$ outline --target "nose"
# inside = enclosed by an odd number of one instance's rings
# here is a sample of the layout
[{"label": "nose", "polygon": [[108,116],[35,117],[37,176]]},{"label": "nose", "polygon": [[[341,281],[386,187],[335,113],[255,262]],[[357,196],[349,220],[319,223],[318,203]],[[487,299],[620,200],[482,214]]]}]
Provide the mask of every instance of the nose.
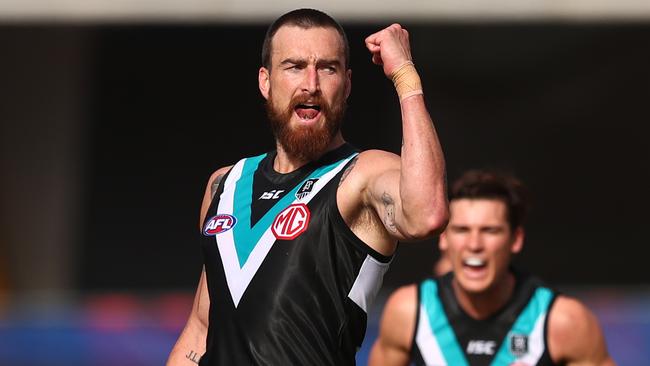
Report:
[{"label": "nose", "polygon": [[472,232],[469,236],[468,238],[467,247],[470,251],[475,252],[480,252],[483,248],[483,244],[482,239],[480,233],[476,232]]},{"label": "nose", "polygon": [[303,85],[303,90],[311,95],[317,94],[320,90],[319,77],[318,72],[316,68],[311,66],[306,68],[305,79]]}]

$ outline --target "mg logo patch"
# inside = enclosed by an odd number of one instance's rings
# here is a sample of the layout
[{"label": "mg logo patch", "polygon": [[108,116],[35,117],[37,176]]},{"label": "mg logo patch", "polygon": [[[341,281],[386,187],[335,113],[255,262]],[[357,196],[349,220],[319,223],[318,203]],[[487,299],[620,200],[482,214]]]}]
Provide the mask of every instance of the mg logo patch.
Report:
[{"label": "mg logo patch", "polygon": [[310,216],[310,212],[308,208],[305,204],[300,203],[296,204],[292,204],[279,213],[276,217],[271,227],[271,229],[277,240],[290,240],[294,239],[304,232],[308,227]]},{"label": "mg logo patch", "polygon": [[510,339],[510,350],[512,354],[519,357],[524,355],[528,353],[528,336],[521,334],[513,334]]},{"label": "mg logo patch", "polygon": [[219,214],[214,216],[206,223],[204,227],[203,234],[207,236],[213,236],[224,232],[229,230],[234,227],[237,221],[235,217],[231,215],[225,214]]},{"label": "mg logo patch", "polygon": [[317,178],[310,178],[302,184],[302,185],[295,194],[296,198],[300,200],[307,196],[312,190],[315,184],[319,179]]}]

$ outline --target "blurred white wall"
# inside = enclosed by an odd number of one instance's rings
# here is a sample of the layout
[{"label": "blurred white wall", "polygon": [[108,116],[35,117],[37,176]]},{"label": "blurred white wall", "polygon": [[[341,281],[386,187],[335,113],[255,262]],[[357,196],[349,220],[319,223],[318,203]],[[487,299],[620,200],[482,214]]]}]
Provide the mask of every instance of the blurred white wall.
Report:
[{"label": "blurred white wall", "polygon": [[193,22],[200,21],[223,22],[268,22],[284,12],[299,7],[311,7],[324,10],[342,21],[356,21],[385,19],[391,21],[403,19],[411,20],[500,21],[560,20],[569,21],[586,21],[637,20],[650,19],[650,1],[644,0],[468,0],[413,0],[406,3],[386,2],[371,0],[346,1],[340,0],[315,0],[298,2],[289,0],[267,1],[263,0],[96,0],[3,0],[0,4],[0,22],[42,21],[106,21],[170,21]]}]

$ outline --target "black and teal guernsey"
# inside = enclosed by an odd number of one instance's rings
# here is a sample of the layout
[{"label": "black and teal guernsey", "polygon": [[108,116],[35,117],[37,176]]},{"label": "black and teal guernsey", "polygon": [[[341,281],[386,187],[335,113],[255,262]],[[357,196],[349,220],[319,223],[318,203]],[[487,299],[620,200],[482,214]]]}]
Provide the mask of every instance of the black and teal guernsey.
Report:
[{"label": "black and teal guernsey", "polygon": [[453,271],[437,279],[428,279],[420,283],[418,291],[418,309],[411,356],[414,365],[442,366],[489,365],[495,366],[520,365],[554,365],[548,352],[546,331],[547,327],[547,315],[557,295],[554,291],[544,286],[540,280],[532,276],[515,271],[516,283],[512,297],[501,310],[484,320],[476,320],[467,315],[459,305],[452,288]]},{"label": "black and teal guernsey", "polygon": [[204,222],[202,246],[210,300],[208,333],[205,352],[199,365],[354,365],[356,352],[365,336],[368,309],[379,289],[391,259],[376,252],[354,235],[341,217],[336,201],[336,193],[342,174],[358,153],[352,146],[346,144],[289,174],[276,173],[273,168],[275,152],[244,159],[236,163],[220,183]]}]

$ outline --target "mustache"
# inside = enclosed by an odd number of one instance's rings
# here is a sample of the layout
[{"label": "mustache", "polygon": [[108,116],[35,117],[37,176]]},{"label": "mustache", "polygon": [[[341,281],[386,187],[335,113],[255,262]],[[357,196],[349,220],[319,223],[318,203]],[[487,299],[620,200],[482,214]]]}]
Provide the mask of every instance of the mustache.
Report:
[{"label": "mustache", "polygon": [[328,110],[329,106],[325,100],[324,100],[320,94],[311,95],[309,94],[301,94],[292,98],[288,108],[292,111],[299,105],[304,104],[314,104],[318,105],[321,109]]}]

